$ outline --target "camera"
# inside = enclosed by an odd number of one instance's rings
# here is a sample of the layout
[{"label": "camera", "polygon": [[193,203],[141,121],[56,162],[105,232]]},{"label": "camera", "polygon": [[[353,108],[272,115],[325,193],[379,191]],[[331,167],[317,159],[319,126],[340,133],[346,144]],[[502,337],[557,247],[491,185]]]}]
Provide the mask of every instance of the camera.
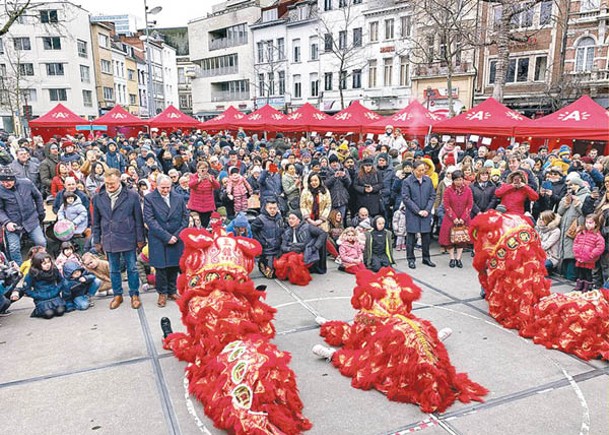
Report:
[{"label": "camera", "polygon": [[19,232],[23,231],[23,226],[17,225],[15,225],[14,228],[14,232]]},{"label": "camera", "polygon": [[20,271],[16,269],[10,264],[0,264],[0,282],[3,282],[5,289],[17,283],[21,279],[22,275]]}]

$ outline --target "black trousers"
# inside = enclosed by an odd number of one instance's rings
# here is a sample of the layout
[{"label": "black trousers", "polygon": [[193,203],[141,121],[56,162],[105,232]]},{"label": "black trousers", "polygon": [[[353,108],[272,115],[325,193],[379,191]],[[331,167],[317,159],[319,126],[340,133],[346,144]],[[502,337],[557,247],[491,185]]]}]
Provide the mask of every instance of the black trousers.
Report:
[{"label": "black trousers", "polygon": [[[421,233],[422,257],[425,260],[430,260],[430,250],[431,233]],[[416,233],[407,233],[407,260],[415,260],[415,255],[414,251],[416,240]]]},{"label": "black trousers", "polygon": [[197,212],[199,215],[201,223],[201,228],[205,228],[204,229],[208,227],[210,219],[212,212]]},{"label": "black trousers", "polygon": [[180,270],[178,266],[171,267],[161,268],[156,268],[156,282],[155,286],[158,293],[168,295],[172,294],[176,294],[176,281]]}]

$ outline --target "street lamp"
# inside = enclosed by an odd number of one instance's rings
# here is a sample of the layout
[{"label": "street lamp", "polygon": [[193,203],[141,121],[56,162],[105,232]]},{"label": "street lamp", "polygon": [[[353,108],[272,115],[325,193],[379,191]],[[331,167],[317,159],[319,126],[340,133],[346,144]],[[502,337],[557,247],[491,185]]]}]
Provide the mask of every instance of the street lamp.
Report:
[{"label": "street lamp", "polygon": [[148,116],[153,117],[156,113],[153,82],[152,53],[150,42],[148,15],[156,15],[162,11],[162,7],[158,6],[149,10],[146,0],[144,0],[145,14],[145,47],[148,78],[147,88],[148,96]]}]

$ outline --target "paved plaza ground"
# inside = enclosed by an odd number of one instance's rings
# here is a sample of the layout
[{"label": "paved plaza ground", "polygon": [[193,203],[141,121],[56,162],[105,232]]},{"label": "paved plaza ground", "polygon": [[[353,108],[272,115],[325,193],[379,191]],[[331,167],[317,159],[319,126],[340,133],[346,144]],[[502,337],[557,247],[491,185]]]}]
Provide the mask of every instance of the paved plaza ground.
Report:
[{"label": "paved plaza ground", "polygon": [[[319,315],[329,319],[352,320],[354,312],[350,302],[355,277],[339,272],[333,262],[325,276],[316,275],[308,287],[296,287],[287,283],[263,279],[257,272],[253,275],[256,282],[268,284],[267,302],[278,309],[275,323],[278,333],[274,343],[292,354],[291,368],[295,371],[306,415],[314,423],[310,434],[389,434],[419,432],[431,435],[450,434],[609,434],[609,364],[598,360],[585,362],[575,357],[541,347],[500,326],[488,316],[486,302],[479,298],[479,287],[469,256],[464,257],[465,269],[448,269],[448,256],[439,254],[436,247],[433,258],[439,267],[431,269],[420,264],[414,272],[407,269],[403,253],[398,253],[397,269],[409,272],[423,289],[422,299],[413,305],[417,316],[431,321],[437,328],[450,327],[455,332],[445,343],[453,365],[490,390],[485,403],[463,404],[457,402],[443,414],[423,414],[416,405],[390,402],[379,392],[358,390],[329,363],[314,356],[310,348],[322,341],[314,318]],[[116,312],[108,309],[110,298],[96,299],[94,308],[48,321],[29,317],[33,304],[28,298],[13,306],[13,315],[0,320],[0,434],[183,434],[221,434],[205,416],[199,403],[187,396],[184,381],[184,365],[162,348],[159,321],[162,316],[170,317],[176,330],[182,330],[178,308],[172,303],[162,310],[156,306],[156,293],[142,294],[143,306],[138,312],[125,303]],[[571,290],[571,283],[554,279],[553,291],[563,292]]]}]

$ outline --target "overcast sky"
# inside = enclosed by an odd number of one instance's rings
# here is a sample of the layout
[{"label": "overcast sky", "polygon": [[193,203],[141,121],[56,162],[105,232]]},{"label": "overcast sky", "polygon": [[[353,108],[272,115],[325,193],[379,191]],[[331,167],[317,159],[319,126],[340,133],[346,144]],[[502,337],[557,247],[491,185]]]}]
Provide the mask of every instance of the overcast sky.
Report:
[{"label": "overcast sky", "polygon": [[[147,0],[147,4],[150,9],[160,5],[164,9],[152,18],[148,20],[157,20],[157,27],[165,27],[186,26],[188,21],[205,15],[210,12],[212,5],[222,2],[219,0],[206,0],[202,1],[184,0]],[[78,4],[93,14],[130,14],[138,17],[138,26],[143,27],[144,15],[144,0],[72,0],[73,3]]]}]

